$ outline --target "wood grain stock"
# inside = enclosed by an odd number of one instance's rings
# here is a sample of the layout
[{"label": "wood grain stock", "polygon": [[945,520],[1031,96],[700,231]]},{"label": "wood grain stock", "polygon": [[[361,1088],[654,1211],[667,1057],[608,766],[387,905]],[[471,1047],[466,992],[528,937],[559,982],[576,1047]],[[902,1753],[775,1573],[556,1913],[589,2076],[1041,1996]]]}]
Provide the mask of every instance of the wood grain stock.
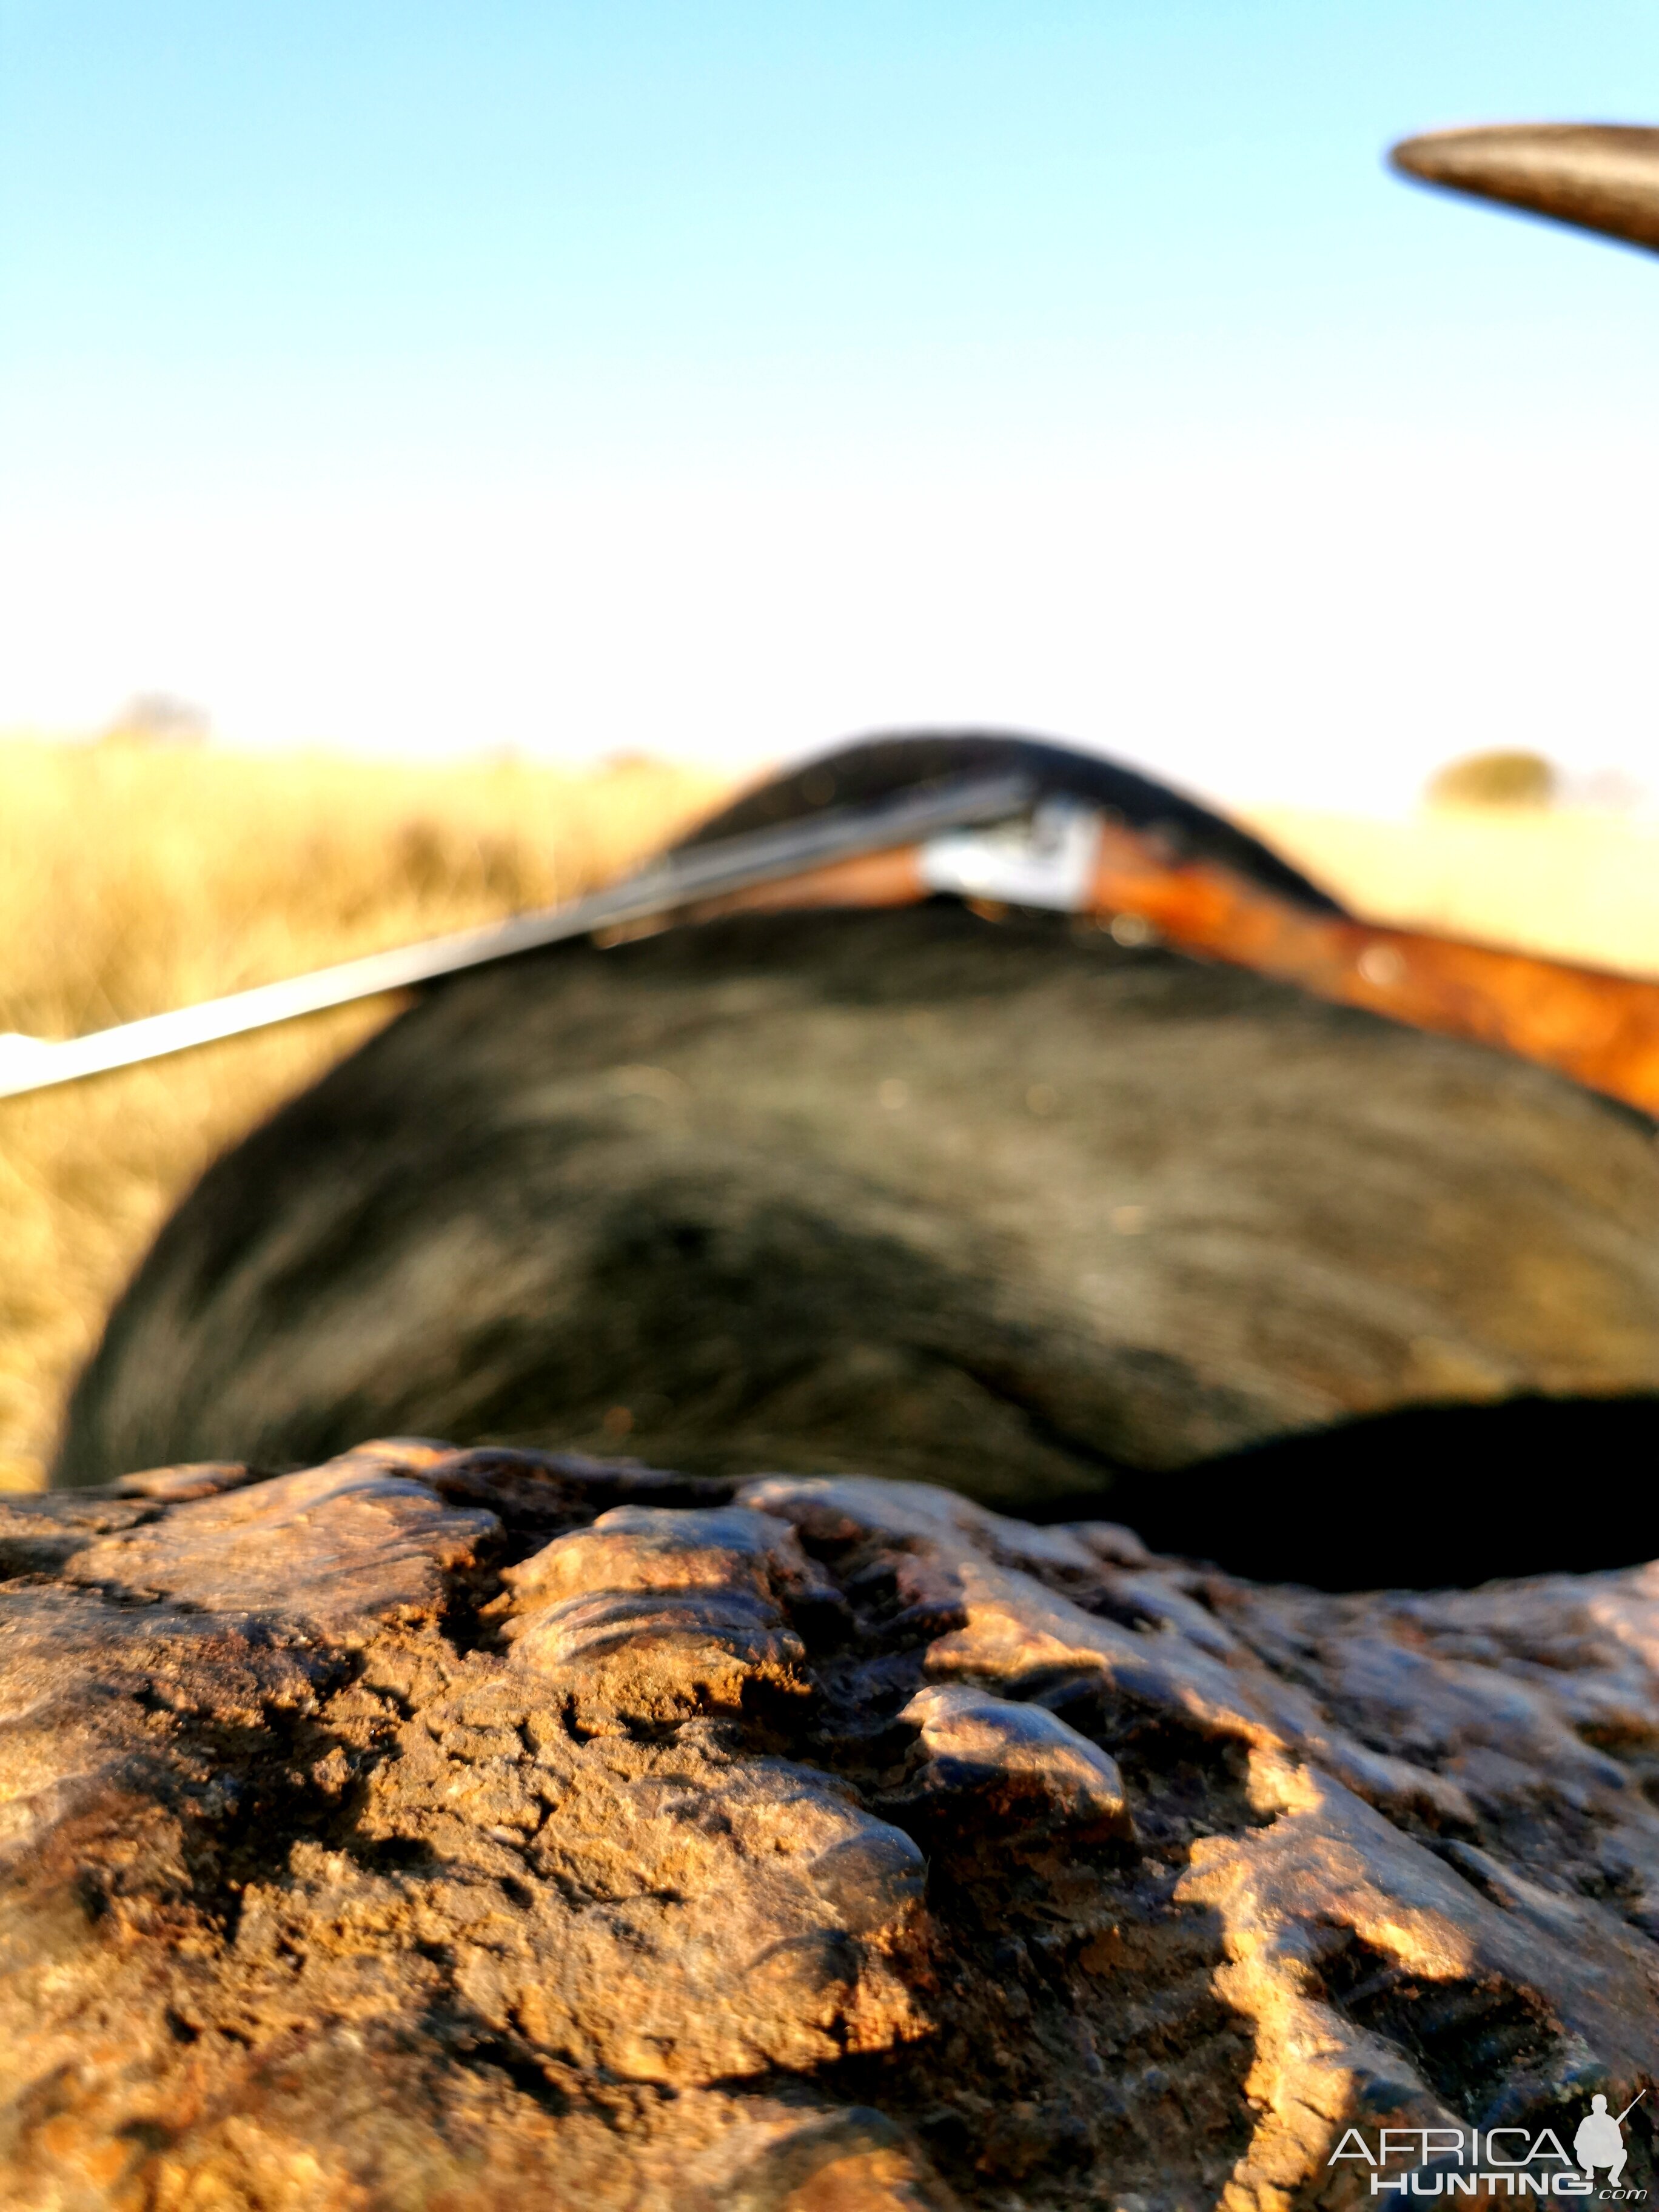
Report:
[{"label": "wood grain stock", "polygon": [[1237,964],[1299,986],[1327,1000],[1366,1008],[1410,1025],[1479,1041],[1559,1069],[1590,1087],[1659,1115],[1659,984],[1437,936],[1310,913],[1210,862],[1165,863],[1135,834],[1109,828],[1104,835],[1093,889],[1093,906],[1100,915],[1139,915],[1177,949]]}]

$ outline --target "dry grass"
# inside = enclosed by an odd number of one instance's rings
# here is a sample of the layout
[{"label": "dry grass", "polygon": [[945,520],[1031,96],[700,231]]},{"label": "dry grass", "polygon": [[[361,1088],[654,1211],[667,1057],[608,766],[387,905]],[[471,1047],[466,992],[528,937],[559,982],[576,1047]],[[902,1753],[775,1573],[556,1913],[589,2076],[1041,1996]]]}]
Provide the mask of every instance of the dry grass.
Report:
[{"label": "dry grass", "polygon": [[[67,1036],[432,933],[568,897],[614,876],[712,805],[724,787],[714,776],[641,761],[574,775],[509,763],[425,768],[106,744],[89,748],[15,740],[0,743],[0,1030]],[[91,1346],[104,1313],[166,1212],[216,1152],[388,1017],[395,1002],[384,999],[63,1089],[0,1103],[0,1486],[32,1487],[42,1480],[67,1382]]]},{"label": "dry grass", "polygon": [[[402,941],[567,897],[613,876],[714,802],[722,780],[645,762],[574,775],[509,763],[416,768],[111,744],[86,748],[0,742],[0,1029],[70,1035]],[[166,1212],[216,1152],[383,1020],[392,1003],[384,1000],[32,1097],[0,1102],[0,1488],[41,1480],[65,1390],[114,1296]],[[1256,812],[1261,832],[1365,913],[1659,975],[1659,830],[1611,818],[1444,811],[1407,823],[1364,822],[1278,807]]]}]

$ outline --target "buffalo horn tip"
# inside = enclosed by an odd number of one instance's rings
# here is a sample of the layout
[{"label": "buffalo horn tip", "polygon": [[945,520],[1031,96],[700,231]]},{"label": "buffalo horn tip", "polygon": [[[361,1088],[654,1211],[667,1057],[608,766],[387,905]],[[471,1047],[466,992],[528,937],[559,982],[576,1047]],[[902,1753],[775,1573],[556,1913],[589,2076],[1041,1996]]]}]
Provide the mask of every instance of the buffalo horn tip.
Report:
[{"label": "buffalo horn tip", "polygon": [[1439,131],[1407,138],[1390,149],[1389,161],[1396,169],[1425,183],[1498,202],[1659,252],[1659,129],[1626,125],[1510,125]]}]

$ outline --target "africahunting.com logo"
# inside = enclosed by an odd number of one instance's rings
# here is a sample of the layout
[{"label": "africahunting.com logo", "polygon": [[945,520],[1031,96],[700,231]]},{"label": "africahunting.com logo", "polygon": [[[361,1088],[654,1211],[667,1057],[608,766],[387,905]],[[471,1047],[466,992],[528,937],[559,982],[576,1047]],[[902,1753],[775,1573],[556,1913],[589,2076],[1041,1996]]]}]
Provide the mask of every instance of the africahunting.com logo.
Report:
[{"label": "africahunting.com logo", "polygon": [[1596,2094],[1572,2137],[1571,2154],[1552,2128],[1382,2128],[1373,2148],[1357,2127],[1348,2129],[1327,2164],[1360,2160],[1372,2169],[1370,2178],[1372,2196],[1389,2191],[1414,2197],[1590,2197],[1621,2203],[1642,2203],[1649,2195],[1645,2188],[1623,2185],[1627,2155],[1622,2125],[1646,2090],[1615,2117],[1608,2112],[1606,2094]]}]

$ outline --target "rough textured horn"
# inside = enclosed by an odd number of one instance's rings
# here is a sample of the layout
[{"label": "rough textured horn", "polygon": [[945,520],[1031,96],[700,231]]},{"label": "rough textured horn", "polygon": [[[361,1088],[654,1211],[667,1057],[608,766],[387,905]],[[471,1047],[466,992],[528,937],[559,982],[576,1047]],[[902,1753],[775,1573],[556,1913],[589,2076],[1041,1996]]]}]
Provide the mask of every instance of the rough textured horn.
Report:
[{"label": "rough textured horn", "polygon": [[1502,202],[1659,252],[1659,128],[1581,125],[1525,125],[1438,131],[1408,138],[1391,149],[1390,160],[1396,168],[1426,183]]}]

